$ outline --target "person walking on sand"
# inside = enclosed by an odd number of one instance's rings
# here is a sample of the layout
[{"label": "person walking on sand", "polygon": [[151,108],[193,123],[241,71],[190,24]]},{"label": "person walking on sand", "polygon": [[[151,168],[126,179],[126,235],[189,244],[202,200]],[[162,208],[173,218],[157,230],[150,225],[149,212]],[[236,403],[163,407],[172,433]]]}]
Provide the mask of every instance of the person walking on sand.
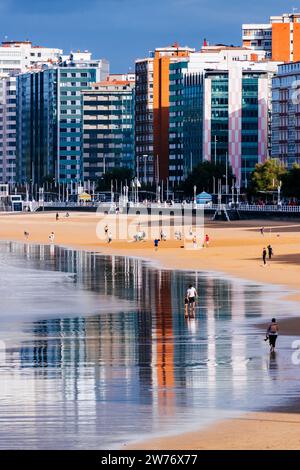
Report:
[{"label": "person walking on sand", "polygon": [[273,255],[273,249],[271,245],[268,245],[267,250],[268,248],[268,254],[269,260],[271,260]]},{"label": "person walking on sand", "polygon": [[109,228],[108,230],[108,225],[105,225],[104,229],[105,235],[106,240],[108,240],[108,232]]},{"label": "person walking on sand", "polygon": [[56,213],[56,221],[60,220],[59,219],[59,215],[60,214]]},{"label": "person walking on sand", "polygon": [[51,234],[49,236],[50,243],[54,243],[55,236],[54,232],[51,232]]},{"label": "person walking on sand", "polygon": [[25,240],[28,240],[29,236],[29,232],[25,231],[24,232],[24,236]]},{"label": "person walking on sand", "polygon": [[195,234],[193,237],[193,248],[196,249],[197,247],[197,238]]},{"label": "person walking on sand", "polygon": [[264,232],[265,228],[263,227],[261,227],[260,230],[261,235],[264,236]]},{"label": "person walking on sand", "polygon": [[205,236],[205,244],[208,249],[209,246],[209,240],[210,242],[209,236],[207,233]]},{"label": "person walking on sand", "polygon": [[279,328],[275,318],[272,318],[271,322],[268,327],[266,332],[266,336],[265,341],[269,340],[270,347],[270,351],[272,354],[275,350],[276,343],[278,335]]},{"label": "person walking on sand", "polygon": [[112,234],[110,231],[108,234],[108,238],[107,241],[109,245],[112,241]]},{"label": "person walking on sand", "polygon": [[190,309],[190,314],[191,318],[195,317],[195,305],[196,297],[198,296],[196,288],[191,285],[189,285],[189,287],[187,291],[188,304]]},{"label": "person walking on sand", "polygon": [[155,251],[158,251],[158,248],[160,240],[157,238],[154,240],[154,245]]},{"label": "person walking on sand", "polygon": [[263,249],[262,256],[264,267],[266,264],[267,251],[265,247]]}]

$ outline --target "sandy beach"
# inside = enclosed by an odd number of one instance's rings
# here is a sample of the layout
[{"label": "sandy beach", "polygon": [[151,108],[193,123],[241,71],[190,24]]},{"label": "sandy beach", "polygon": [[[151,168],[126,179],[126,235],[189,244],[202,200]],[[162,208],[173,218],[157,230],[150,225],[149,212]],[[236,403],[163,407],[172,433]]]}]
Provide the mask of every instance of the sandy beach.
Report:
[{"label": "sandy beach", "polygon": [[[65,213],[61,213],[57,222],[54,213],[45,212],[32,214],[0,214],[0,240],[24,241],[24,231],[29,232],[28,243],[49,243],[49,234],[54,231],[56,244],[108,254],[137,256],[158,262],[164,267],[170,269],[198,270],[213,271],[262,283],[275,284],[287,287],[287,299],[300,301],[300,222],[254,221],[242,221],[227,223],[206,221],[205,233],[209,234],[210,240],[209,248],[194,251],[185,249],[182,241],[171,241],[161,242],[157,253],[153,247],[153,240],[142,242],[113,241],[109,245],[97,237],[96,228],[100,218],[96,214],[80,213],[71,213],[69,218],[64,217]],[[279,412],[250,413],[235,419],[225,421],[212,426],[208,429],[188,434],[157,439],[132,446],[130,449],[300,449],[300,415],[297,411],[289,408],[288,412]],[[280,321],[280,334],[300,335],[300,313],[298,319],[288,319]],[[261,258],[262,248],[270,244],[273,248],[275,257],[264,267]],[[265,226],[264,237],[260,232],[261,225]]]}]

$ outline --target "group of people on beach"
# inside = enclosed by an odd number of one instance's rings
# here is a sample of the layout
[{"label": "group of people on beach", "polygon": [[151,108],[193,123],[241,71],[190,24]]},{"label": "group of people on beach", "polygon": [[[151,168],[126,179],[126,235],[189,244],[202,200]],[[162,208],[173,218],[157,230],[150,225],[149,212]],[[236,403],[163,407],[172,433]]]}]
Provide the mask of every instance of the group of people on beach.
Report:
[{"label": "group of people on beach", "polygon": [[[268,246],[263,248],[262,252],[262,256],[263,266],[266,266],[267,264],[267,256],[269,260],[271,260],[274,254],[273,247],[269,244]],[[265,227],[261,227],[260,230],[261,235],[264,237],[265,229]]]},{"label": "group of people on beach", "polygon": [[[55,233],[52,231],[49,235],[49,239],[50,243],[54,243],[55,237]],[[29,239],[30,233],[28,231],[24,231],[24,239],[27,241]]]},{"label": "group of people on beach", "polygon": [[[56,220],[57,222],[60,218],[59,213],[56,213]],[[69,212],[66,212],[65,217],[65,218],[69,218],[70,216]]]},{"label": "group of people on beach", "polygon": [[264,267],[267,263],[267,255],[270,261],[271,260],[273,255],[274,255],[273,249],[271,245],[269,244],[266,249],[264,246],[262,254],[263,263]]},{"label": "group of people on beach", "polygon": [[[161,230],[160,237],[161,238],[155,238],[154,241],[154,247],[155,251],[157,251],[159,246],[159,242],[164,241],[166,241],[166,236],[164,232],[162,231]],[[210,239],[208,234],[206,234],[203,242],[202,246],[207,248],[209,247]],[[194,234],[192,240],[193,244],[193,248],[197,249],[198,245],[197,238],[196,234],[195,236]],[[180,238],[178,239],[181,239],[181,235],[180,233]]]},{"label": "group of people on beach", "polygon": [[[53,244],[55,240],[55,233],[52,231],[49,235],[49,237],[48,238],[50,243]],[[24,232],[24,238],[27,242],[28,238],[29,240],[30,234],[26,229]],[[56,213],[55,216],[56,221],[60,220],[59,219],[59,213]],[[68,212],[65,215],[66,219],[67,218],[70,216]]]},{"label": "group of people on beach", "polygon": [[[204,240],[202,244],[203,249],[204,247],[208,248],[209,246],[210,239],[208,234],[206,234],[204,238]],[[197,238],[196,233],[193,237],[193,247],[196,249],[198,246]]]}]

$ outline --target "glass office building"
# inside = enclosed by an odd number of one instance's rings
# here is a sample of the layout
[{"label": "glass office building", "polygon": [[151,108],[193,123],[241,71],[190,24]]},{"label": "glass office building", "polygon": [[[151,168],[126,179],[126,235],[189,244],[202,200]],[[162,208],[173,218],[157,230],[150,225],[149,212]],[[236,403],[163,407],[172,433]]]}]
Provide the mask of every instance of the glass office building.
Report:
[{"label": "glass office building", "polygon": [[17,78],[17,181],[22,183],[41,184],[45,178],[52,178],[54,180],[57,161],[58,147],[57,117],[58,113],[58,98],[57,94],[58,90],[57,81],[58,76],[57,69],[49,69],[41,72],[20,74]]},{"label": "glass office building", "polygon": [[170,64],[170,107],[169,130],[169,180],[173,185],[181,181],[187,177],[189,172],[202,161],[203,155],[202,147],[203,145],[203,75],[200,73],[187,74],[188,60]]},{"label": "glass office building", "polygon": [[62,183],[77,183],[83,180],[83,141],[82,137],[83,123],[82,91],[89,89],[91,84],[105,78],[108,74],[108,63],[104,61],[91,61],[89,53],[85,53],[76,59],[72,56],[58,66],[43,69],[22,74],[17,77],[17,141],[18,181],[24,183],[41,184],[45,179],[52,180]]},{"label": "glass office building", "polygon": [[169,181],[174,186],[186,178],[193,168],[203,161],[226,164],[231,167],[236,179],[236,185],[246,187],[256,164],[262,162],[268,157],[270,148],[271,110],[271,80],[277,70],[278,63],[253,58],[252,52],[243,48],[222,46],[204,46],[201,51],[170,65],[170,108],[169,131]]},{"label": "glass office building", "polygon": [[225,163],[228,152],[229,124],[229,110],[228,106],[229,92],[229,87],[228,74],[216,72],[217,73],[211,74],[211,140],[211,160],[216,164]]},{"label": "glass office building", "polygon": [[259,149],[259,99],[258,101],[259,93],[259,74],[248,74],[245,72],[242,79],[242,115],[241,144],[242,148],[241,157],[241,174],[243,185],[247,188],[252,172],[253,172],[258,161]]}]

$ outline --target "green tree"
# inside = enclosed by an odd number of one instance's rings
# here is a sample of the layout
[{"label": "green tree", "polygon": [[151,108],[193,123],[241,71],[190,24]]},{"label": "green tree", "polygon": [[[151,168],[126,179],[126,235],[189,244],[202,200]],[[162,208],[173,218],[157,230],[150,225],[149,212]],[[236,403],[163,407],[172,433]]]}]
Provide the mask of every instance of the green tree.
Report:
[{"label": "green tree", "polygon": [[278,160],[274,159],[269,159],[262,163],[256,165],[255,169],[252,174],[251,181],[250,190],[253,194],[257,194],[260,192],[276,191],[280,183],[285,177],[287,170],[282,166]]},{"label": "green tree", "polygon": [[[194,186],[198,187],[197,188],[197,193],[205,191],[212,194],[214,187],[214,177],[215,179],[215,188],[217,191],[217,180],[222,178],[222,184],[225,185],[226,183],[226,166],[223,164],[215,164],[211,162],[206,161],[201,163],[196,167],[193,170],[182,184],[182,189],[184,192],[185,196],[192,196],[194,192]],[[228,183],[231,187],[231,182],[233,178],[232,171],[231,167],[228,167]]]},{"label": "green tree", "polygon": [[97,182],[97,191],[109,191],[111,188],[111,183],[112,181],[115,189],[116,181],[119,188],[120,183],[125,184],[126,180],[129,187],[130,183],[133,177],[133,172],[130,168],[116,167],[109,171],[104,174]]}]

